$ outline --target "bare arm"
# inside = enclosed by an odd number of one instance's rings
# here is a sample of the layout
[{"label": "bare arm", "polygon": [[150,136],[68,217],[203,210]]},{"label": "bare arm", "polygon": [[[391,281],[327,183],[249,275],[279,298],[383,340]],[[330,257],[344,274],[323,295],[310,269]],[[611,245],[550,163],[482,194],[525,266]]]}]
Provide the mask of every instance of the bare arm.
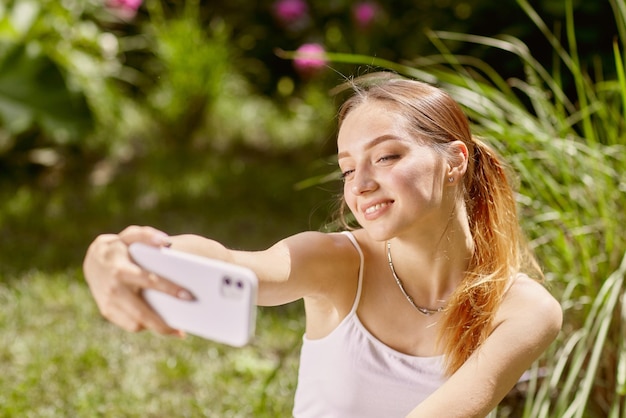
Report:
[{"label": "bare arm", "polygon": [[547,348],[557,336],[562,323],[562,310],[557,301],[539,284],[527,278],[516,281],[509,291],[497,317],[498,324],[481,348],[475,352],[459,370],[453,374],[447,382],[411,412],[408,417],[444,416],[449,417],[483,417],[493,410],[515,384],[520,377]]},{"label": "bare arm", "polygon": [[252,269],[260,279],[258,305],[277,305],[287,303],[308,296],[328,294],[333,269],[337,269],[344,259],[351,258],[338,256],[338,251],[347,248],[345,239],[339,239],[336,234],[326,234],[315,232],[307,232],[292,236],[263,251],[252,252],[229,250],[218,242],[195,235],[184,235],[169,237],[153,228],[132,226],[117,234],[100,235],[92,244],[87,252],[83,266],[85,277],[102,315],[110,321],[129,331],[151,329],[160,333],[176,334],[178,332],[167,326],[161,319],[145,302],[141,296],[141,289],[152,288],[182,299],[186,297],[185,290],[164,279],[150,274],[133,263],[129,256],[127,247],[130,243],[139,241],[153,245],[171,245],[175,249],[238,264]]},{"label": "bare arm", "polygon": [[173,248],[192,253],[229,262],[247,267],[254,271],[259,279],[259,289],[258,304],[264,306],[275,306],[291,302],[306,297],[332,298],[333,294],[330,290],[335,284],[333,279],[342,268],[356,267],[354,250],[348,240],[335,234],[331,234],[309,231],[291,236],[262,251],[245,251],[229,250],[215,241],[194,235],[173,236]]}]

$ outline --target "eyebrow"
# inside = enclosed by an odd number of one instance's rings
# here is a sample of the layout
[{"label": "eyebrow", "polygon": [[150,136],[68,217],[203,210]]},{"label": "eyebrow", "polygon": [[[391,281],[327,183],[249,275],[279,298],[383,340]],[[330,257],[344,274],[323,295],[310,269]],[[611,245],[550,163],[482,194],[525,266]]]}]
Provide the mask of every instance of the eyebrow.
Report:
[{"label": "eyebrow", "polygon": [[[366,143],[364,149],[367,150],[373,148],[381,143],[392,140],[398,141],[402,141],[402,138],[390,134],[386,134],[375,138],[370,141]],[[347,151],[342,151],[337,154],[338,160],[349,156],[350,155]]]}]

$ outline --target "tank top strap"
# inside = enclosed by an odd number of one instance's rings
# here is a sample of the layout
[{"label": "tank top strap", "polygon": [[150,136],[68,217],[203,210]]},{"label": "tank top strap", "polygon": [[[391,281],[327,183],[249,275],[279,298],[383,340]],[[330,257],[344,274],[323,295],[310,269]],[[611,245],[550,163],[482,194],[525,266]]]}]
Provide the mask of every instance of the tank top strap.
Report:
[{"label": "tank top strap", "polygon": [[342,234],[348,237],[351,242],[356,249],[360,257],[360,262],[358,278],[357,290],[354,302],[349,315],[351,315],[355,313],[359,305],[362,287],[364,267],[364,255],[360,246],[358,242],[354,236],[351,231],[341,231]]}]

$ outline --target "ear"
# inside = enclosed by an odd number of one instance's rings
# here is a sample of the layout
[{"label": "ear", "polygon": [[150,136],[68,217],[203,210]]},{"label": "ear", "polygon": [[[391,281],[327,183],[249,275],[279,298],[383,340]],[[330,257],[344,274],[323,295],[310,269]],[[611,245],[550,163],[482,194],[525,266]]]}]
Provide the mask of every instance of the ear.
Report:
[{"label": "ear", "polygon": [[449,184],[453,184],[463,177],[463,176],[467,170],[469,154],[467,146],[461,140],[457,140],[450,143],[450,158],[447,165],[447,178]]}]

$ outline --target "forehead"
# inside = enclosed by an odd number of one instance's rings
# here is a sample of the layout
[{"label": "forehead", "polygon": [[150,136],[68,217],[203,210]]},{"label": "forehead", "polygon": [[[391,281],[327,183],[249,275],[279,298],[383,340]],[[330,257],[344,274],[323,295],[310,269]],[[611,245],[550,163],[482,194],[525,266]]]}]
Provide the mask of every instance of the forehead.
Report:
[{"label": "forehead", "polygon": [[389,105],[382,102],[374,101],[368,101],[357,106],[348,113],[340,127],[337,139],[338,152],[341,152],[350,148],[367,143],[378,137],[384,136],[407,137],[406,120],[402,116]]}]

